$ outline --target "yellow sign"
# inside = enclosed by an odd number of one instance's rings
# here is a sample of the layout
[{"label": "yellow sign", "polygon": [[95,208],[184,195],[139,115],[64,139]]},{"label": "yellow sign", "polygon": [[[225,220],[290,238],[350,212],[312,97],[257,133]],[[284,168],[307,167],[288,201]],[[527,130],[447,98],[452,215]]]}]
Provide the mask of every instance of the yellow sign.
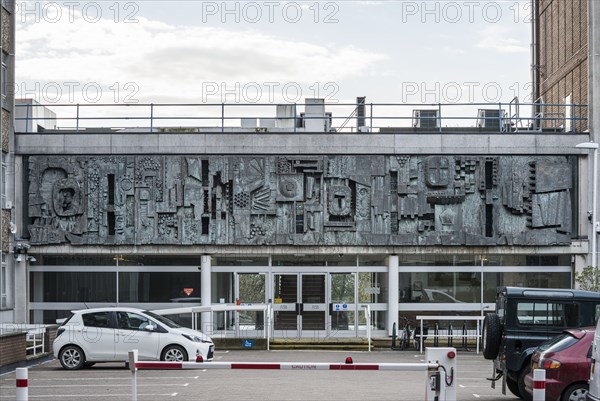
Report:
[{"label": "yellow sign", "polygon": [[274,303],[279,304],[283,303],[282,302],[282,298],[275,298],[274,301]]}]

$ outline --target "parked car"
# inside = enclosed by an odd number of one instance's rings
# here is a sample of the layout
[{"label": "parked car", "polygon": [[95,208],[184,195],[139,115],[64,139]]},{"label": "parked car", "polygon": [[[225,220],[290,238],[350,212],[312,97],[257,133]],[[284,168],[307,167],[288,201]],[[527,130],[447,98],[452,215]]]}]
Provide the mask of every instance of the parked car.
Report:
[{"label": "parked car", "polygon": [[92,365],[97,362],[127,361],[130,350],[137,349],[139,360],[186,361],[203,362],[213,360],[214,346],[211,338],[198,331],[185,328],[162,316],[140,309],[124,308],[101,308],[76,311],[59,327],[53,344],[54,354],[59,360],[63,368],[72,370]]},{"label": "parked car", "polygon": [[592,344],[591,361],[591,368],[589,378],[589,387],[588,392],[586,398],[587,401],[600,401],[600,321],[599,319],[596,329],[594,339]]},{"label": "parked car", "polygon": [[[491,378],[493,388],[496,381],[502,379],[509,390],[515,395],[526,400],[531,400],[531,396],[525,389],[524,379],[530,371],[533,352],[538,345],[562,333],[565,329],[590,326],[595,324],[598,319],[600,310],[600,293],[573,289],[551,289],[507,287],[500,289],[497,294],[495,313],[488,313],[483,321],[482,340],[483,356],[493,362],[495,377]],[[502,385],[503,393],[506,386]]]},{"label": "parked car", "polygon": [[[591,348],[595,332],[595,327],[565,330],[562,334],[542,344],[537,348],[532,357],[531,369],[546,369],[546,401],[585,401],[588,390],[588,380],[590,376],[591,358]],[[525,389],[532,397],[533,393],[533,373],[531,372],[525,376]]]}]

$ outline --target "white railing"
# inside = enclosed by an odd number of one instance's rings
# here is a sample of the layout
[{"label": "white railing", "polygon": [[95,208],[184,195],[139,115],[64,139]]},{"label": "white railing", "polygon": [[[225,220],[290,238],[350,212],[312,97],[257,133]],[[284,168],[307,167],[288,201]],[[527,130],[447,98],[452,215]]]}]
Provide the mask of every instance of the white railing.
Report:
[{"label": "white railing", "polygon": [[46,335],[46,325],[21,324],[13,323],[0,324],[0,334],[17,333],[26,333],[26,341],[27,345],[26,347],[27,355],[38,355],[46,352],[45,333]]},{"label": "white railing", "polygon": [[[481,337],[481,323],[485,317],[481,316],[447,316],[439,315],[437,316],[416,316],[416,320],[420,321],[420,332],[419,339],[420,347],[420,352],[423,353],[423,337],[441,338],[476,338],[476,352],[479,353],[479,345]],[[436,334],[436,333],[424,335],[424,321],[476,321],[476,330],[474,334],[471,329],[467,333],[463,333],[462,329],[449,331],[445,334]],[[456,330],[460,333],[455,334]]]}]

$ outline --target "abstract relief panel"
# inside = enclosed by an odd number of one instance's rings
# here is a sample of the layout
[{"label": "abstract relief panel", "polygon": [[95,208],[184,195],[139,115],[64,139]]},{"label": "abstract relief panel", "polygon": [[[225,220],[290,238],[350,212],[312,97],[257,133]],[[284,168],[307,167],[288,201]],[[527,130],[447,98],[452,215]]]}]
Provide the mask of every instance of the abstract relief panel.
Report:
[{"label": "abstract relief panel", "polygon": [[33,244],[225,244],[248,245],[271,244],[319,245],[549,245],[570,243],[572,173],[567,157],[487,156],[281,156],[145,156],[30,156],[29,161],[29,232]]}]

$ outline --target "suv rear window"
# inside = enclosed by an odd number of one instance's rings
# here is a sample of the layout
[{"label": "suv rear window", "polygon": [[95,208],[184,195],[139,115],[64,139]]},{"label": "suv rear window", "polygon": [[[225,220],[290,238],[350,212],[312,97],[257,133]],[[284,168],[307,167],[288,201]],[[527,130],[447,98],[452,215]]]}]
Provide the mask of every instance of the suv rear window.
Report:
[{"label": "suv rear window", "polygon": [[91,327],[110,328],[110,312],[96,312],[94,313],[87,313],[82,315],[82,319],[84,324],[84,326]]},{"label": "suv rear window", "polygon": [[517,321],[519,325],[536,326],[571,327],[575,327],[579,326],[578,322],[579,310],[579,305],[571,303],[526,302],[519,302],[517,305]]}]

